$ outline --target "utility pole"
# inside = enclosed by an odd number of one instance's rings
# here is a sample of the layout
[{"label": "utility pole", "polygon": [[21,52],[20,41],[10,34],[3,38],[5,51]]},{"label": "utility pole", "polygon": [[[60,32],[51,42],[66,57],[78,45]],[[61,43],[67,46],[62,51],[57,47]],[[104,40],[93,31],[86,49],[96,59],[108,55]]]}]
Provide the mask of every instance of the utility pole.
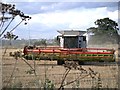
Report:
[{"label": "utility pole", "polygon": [[30,32],[30,28],[29,30],[29,46],[31,45],[31,41]]}]

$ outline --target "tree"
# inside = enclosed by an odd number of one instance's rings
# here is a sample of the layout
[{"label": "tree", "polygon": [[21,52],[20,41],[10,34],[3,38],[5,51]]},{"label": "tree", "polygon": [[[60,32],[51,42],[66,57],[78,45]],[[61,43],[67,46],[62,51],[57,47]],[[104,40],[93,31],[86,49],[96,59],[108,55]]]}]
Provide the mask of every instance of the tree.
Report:
[{"label": "tree", "polygon": [[60,45],[60,39],[57,37],[55,37],[54,40],[55,45]]},{"label": "tree", "polygon": [[108,18],[102,18],[104,19],[99,19],[94,22],[96,26],[97,24],[97,27],[91,27],[87,29],[88,34],[89,33],[93,33],[95,35],[93,35],[88,43],[91,44],[105,44],[106,42],[110,42],[116,44],[114,43],[118,43],[118,36],[119,38],[118,32],[119,28],[118,30],[118,24],[114,21]]},{"label": "tree", "polygon": [[40,45],[47,46],[47,40],[46,39],[42,39],[39,41],[34,42],[34,45],[38,45],[39,46]]}]

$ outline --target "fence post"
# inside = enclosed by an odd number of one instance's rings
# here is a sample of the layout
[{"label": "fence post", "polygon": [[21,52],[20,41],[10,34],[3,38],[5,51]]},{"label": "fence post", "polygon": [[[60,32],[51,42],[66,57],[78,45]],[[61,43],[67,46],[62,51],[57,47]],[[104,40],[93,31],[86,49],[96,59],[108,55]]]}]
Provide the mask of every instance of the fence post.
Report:
[{"label": "fence post", "polygon": [[[120,90],[120,56],[119,58],[120,52],[120,40],[119,39],[120,35],[118,38],[118,90]],[[118,1],[118,12],[120,9],[120,1]],[[120,14],[118,14],[118,17],[120,17]],[[119,23],[118,26],[119,27],[120,27]]]},{"label": "fence post", "polygon": [[0,39],[0,90],[2,89],[2,39]]},{"label": "fence post", "polygon": [[120,56],[119,58],[120,54],[120,42],[118,45],[118,90],[120,90]]}]

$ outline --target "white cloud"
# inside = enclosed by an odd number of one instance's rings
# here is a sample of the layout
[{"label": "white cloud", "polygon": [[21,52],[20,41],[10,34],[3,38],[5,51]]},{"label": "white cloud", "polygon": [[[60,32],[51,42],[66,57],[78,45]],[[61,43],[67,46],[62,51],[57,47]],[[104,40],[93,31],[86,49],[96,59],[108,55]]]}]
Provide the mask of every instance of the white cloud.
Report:
[{"label": "white cloud", "polygon": [[61,25],[61,27],[67,25],[69,26],[66,28],[75,29],[73,28],[78,28],[84,30],[90,27],[95,26],[94,23],[97,19],[106,18],[104,17],[109,17],[110,19],[117,20],[118,14],[117,15],[117,10],[113,12],[109,11],[108,11],[106,7],[103,7],[101,8],[86,9],[84,8],[76,9],[65,11],[60,11],[52,12],[41,14],[36,14],[32,16],[32,20],[30,22],[32,26],[32,23],[38,23],[43,24],[49,28],[53,28],[59,26],[57,25]]},{"label": "white cloud", "polygon": [[118,10],[117,10],[113,12],[108,12],[108,16],[117,22],[118,22]]},{"label": "white cloud", "polygon": [[[91,8],[87,8],[87,9],[82,7],[80,8],[64,10],[57,11],[57,9],[53,11],[45,13],[45,12],[43,13],[28,15],[32,17],[32,18],[29,22],[28,26],[23,26],[23,24],[19,27],[17,28],[21,30],[19,30],[15,31],[16,34],[24,38],[24,37],[28,37],[29,30],[28,32],[29,29],[31,33],[30,37],[31,36],[33,38],[50,38],[55,37],[57,30],[62,29],[76,29],[85,30],[89,28],[89,27],[93,27],[95,26],[94,23],[97,19],[99,19],[103,18],[108,17],[113,20],[117,21],[118,19],[118,10],[117,10],[113,12],[108,10],[107,7]],[[50,9],[46,6],[42,6],[41,9],[41,10],[45,10]],[[15,21],[15,23],[19,23],[17,22],[20,21],[20,18],[17,18]],[[51,8],[51,9],[54,8],[55,3]],[[26,33],[20,33],[24,31]]]}]

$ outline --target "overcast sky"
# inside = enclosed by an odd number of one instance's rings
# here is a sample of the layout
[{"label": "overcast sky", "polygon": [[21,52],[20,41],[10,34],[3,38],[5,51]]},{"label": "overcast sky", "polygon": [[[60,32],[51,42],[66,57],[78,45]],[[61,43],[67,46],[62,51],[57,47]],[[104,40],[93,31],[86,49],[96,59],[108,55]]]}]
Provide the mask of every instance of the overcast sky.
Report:
[{"label": "overcast sky", "polygon": [[[29,21],[28,25],[21,24],[14,32],[15,34],[19,36],[19,38],[24,38],[29,39],[29,37],[32,39],[38,38],[36,39],[45,38],[47,39],[56,37],[58,34],[57,30],[79,30],[86,31],[89,27],[93,27],[95,26],[94,22],[98,19],[109,17],[111,19],[117,22],[118,22],[118,2],[37,2],[31,1],[33,2],[9,2],[16,5],[16,9],[18,9],[22,11],[27,15],[31,16],[33,18]],[[16,23],[20,21],[20,19],[18,18],[13,22],[13,26]],[[8,2],[11,0],[6,0],[4,1]],[[27,0],[29,1],[31,0]]]}]

